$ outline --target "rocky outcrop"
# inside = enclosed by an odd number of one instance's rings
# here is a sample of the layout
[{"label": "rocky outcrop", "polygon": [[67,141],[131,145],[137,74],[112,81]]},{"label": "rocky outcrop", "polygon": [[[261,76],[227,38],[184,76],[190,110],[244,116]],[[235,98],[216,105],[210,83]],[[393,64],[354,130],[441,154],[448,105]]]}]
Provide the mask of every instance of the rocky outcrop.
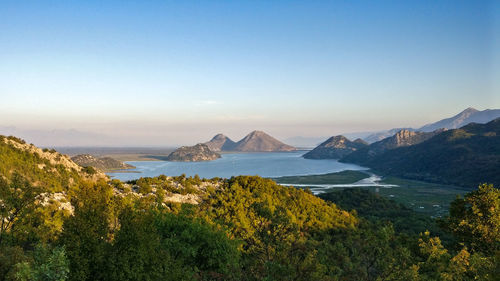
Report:
[{"label": "rocky outcrop", "polygon": [[389,150],[395,149],[401,147],[405,147],[415,145],[421,143],[446,130],[447,129],[442,129],[431,132],[417,132],[406,129],[402,129],[396,133],[392,136],[384,139],[380,141],[376,142],[357,151],[343,157],[342,161],[347,162],[351,162],[359,164],[363,164],[367,161]]},{"label": "rocky outcrop", "polygon": [[98,158],[88,154],[80,154],[82,155],[77,155],[71,158],[72,161],[83,167],[90,166],[103,171],[121,170],[130,169],[134,169],[135,167],[117,160],[110,157],[106,157]]},{"label": "rocky outcrop", "polygon": [[226,136],[222,134],[217,134],[217,135],[213,137],[210,141],[205,143],[210,149],[211,150],[216,152],[221,151],[233,151],[235,147],[236,143]]},{"label": "rocky outcrop", "polygon": [[236,143],[234,147],[234,151],[251,152],[266,152],[289,151],[293,151],[297,149],[292,146],[285,144],[282,142],[261,131],[253,131],[246,136],[241,140]]},{"label": "rocky outcrop", "polygon": [[373,133],[363,138],[363,140],[370,144],[373,143],[377,142],[392,136],[402,130],[415,131],[417,131],[415,129],[411,128],[394,128],[392,129]]},{"label": "rocky outcrop", "polygon": [[209,161],[217,159],[221,157],[221,155],[217,153],[212,151],[206,144],[201,144],[201,143],[194,146],[183,146],[179,148],[170,154],[167,158],[168,161],[185,162],[192,162]]},{"label": "rocky outcrop", "polygon": [[341,135],[337,136],[333,136],[312,150],[302,156],[307,159],[339,159],[359,149],[368,146],[365,142],[359,139],[355,141],[351,141],[345,137]]}]

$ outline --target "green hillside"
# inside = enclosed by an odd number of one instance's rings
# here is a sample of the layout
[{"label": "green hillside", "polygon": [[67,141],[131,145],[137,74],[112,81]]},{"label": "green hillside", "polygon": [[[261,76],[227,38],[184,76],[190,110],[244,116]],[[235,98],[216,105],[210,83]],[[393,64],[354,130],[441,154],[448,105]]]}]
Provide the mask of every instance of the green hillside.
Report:
[{"label": "green hillside", "polygon": [[43,187],[44,190],[54,192],[67,191],[71,186],[76,186],[83,180],[95,180],[99,178],[105,178],[105,175],[93,169],[83,168],[74,163],[68,156],[59,153],[54,150],[41,149],[26,143],[22,140],[11,136],[10,137],[0,136],[0,175],[9,182],[15,174],[19,174],[35,186]]},{"label": "green hillside", "polygon": [[449,130],[441,133],[424,142],[415,145],[389,150],[371,159],[363,159],[346,156],[342,161],[356,163],[367,166],[379,173],[421,180],[471,187],[486,182],[500,185],[500,118],[485,124],[470,124],[459,129]]},{"label": "green hillside", "polygon": [[452,203],[450,216],[438,221],[366,191],[348,190],[322,195],[325,201],[305,190],[282,186],[269,179],[252,176],[240,176],[227,179],[202,179],[198,177],[168,177],[164,175],[127,182],[104,179],[93,181],[88,172],[96,176],[99,172],[81,168],[56,152],[43,151],[14,138],[3,138],[0,188],[0,280],[70,281],[111,280],[238,280],[249,281],[272,280],[326,280],[496,280],[495,271],[500,251],[500,225],[498,220],[500,209],[500,192],[491,185],[485,185]]}]

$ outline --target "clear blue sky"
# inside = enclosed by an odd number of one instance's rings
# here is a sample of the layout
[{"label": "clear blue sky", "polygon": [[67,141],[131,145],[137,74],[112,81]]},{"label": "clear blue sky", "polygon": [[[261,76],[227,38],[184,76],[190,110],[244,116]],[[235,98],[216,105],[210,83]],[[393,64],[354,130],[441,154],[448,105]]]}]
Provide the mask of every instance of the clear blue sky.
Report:
[{"label": "clear blue sky", "polygon": [[170,1],[1,1],[0,8],[0,125],[39,130],[68,129],[115,135],[139,144],[175,144],[202,141],[221,131],[237,139],[252,129],[262,129],[281,138],[293,136],[326,136],[346,132],[373,130],[405,126],[418,126],[455,114],[469,106],[479,109],[500,108],[500,10],[496,1]]}]

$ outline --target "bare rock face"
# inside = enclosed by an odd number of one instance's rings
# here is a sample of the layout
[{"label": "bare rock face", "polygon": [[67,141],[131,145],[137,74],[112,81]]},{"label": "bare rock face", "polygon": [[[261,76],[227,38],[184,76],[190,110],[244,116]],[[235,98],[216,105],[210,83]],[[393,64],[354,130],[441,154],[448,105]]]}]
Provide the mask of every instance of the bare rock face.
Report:
[{"label": "bare rock face", "polygon": [[88,154],[80,154],[82,155],[77,155],[71,158],[72,161],[83,167],[90,166],[103,171],[115,170],[132,169],[136,167],[130,165],[109,157],[98,158]]},{"label": "bare rock face", "polygon": [[170,154],[167,158],[168,161],[185,162],[194,162],[209,161],[217,159],[221,157],[221,155],[217,153],[212,151],[206,144],[201,144],[201,143],[194,146],[183,146],[179,148]]},{"label": "bare rock face", "polygon": [[213,151],[230,151],[234,150],[235,146],[236,143],[226,136],[222,134],[218,134],[212,138],[209,142],[203,143],[205,144]]},{"label": "bare rock face", "polygon": [[235,144],[234,151],[251,152],[263,152],[286,151],[293,151],[297,149],[292,146],[285,144],[280,141],[261,131],[253,131]]},{"label": "bare rock face", "polygon": [[340,134],[339,136],[334,136],[330,138],[309,152],[303,155],[304,158],[311,159],[339,159],[359,149],[367,146],[367,144],[361,140],[351,141]]},{"label": "bare rock face", "polygon": [[398,132],[394,135],[381,141],[372,144],[370,147],[371,154],[378,154],[387,150],[393,149],[395,148],[409,146],[417,144],[427,140],[439,133],[443,132],[446,129],[437,130],[433,132],[416,132],[404,129]]}]

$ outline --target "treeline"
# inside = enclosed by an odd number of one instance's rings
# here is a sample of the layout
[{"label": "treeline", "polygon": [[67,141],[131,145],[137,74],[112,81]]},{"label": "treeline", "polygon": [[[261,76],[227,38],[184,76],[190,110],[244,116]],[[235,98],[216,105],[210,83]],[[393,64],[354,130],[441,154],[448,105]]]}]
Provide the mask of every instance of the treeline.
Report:
[{"label": "treeline", "polygon": [[[500,191],[490,185],[484,185],[451,203],[450,216],[437,222],[420,216],[393,202],[359,190],[347,190],[324,195],[325,201],[304,190],[281,186],[270,180],[257,177],[241,176],[222,181],[218,188],[207,189],[199,205],[164,204],[159,200],[139,196],[136,200],[118,195],[115,188],[119,182],[80,182],[71,195],[72,214],[60,217],[55,210],[42,211],[37,201],[40,190],[18,174],[0,181],[1,218],[0,241],[0,280],[457,280],[494,280],[499,276],[500,238]],[[165,182],[164,177],[137,180],[136,184],[150,189]],[[175,180],[196,184],[202,179],[183,177]],[[51,232],[42,230],[52,223],[62,223],[60,228],[53,227]],[[444,247],[440,236],[449,233]]]}]

